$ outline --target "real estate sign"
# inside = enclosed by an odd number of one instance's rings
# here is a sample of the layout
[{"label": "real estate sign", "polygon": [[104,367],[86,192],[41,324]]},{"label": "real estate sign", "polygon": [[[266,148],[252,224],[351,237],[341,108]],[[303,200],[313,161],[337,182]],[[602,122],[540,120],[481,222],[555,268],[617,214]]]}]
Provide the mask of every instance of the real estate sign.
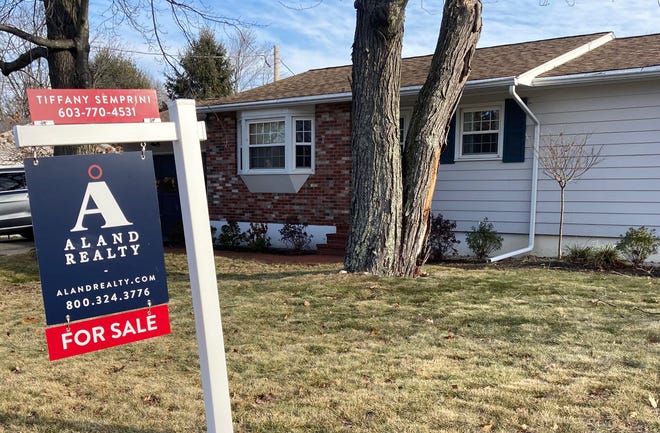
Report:
[{"label": "real estate sign", "polygon": [[160,120],[159,116],[157,96],[155,90],[141,89],[28,89],[27,93],[31,119],[35,123],[72,124],[145,122],[155,119]]},{"label": "real estate sign", "polygon": [[[159,214],[152,157],[151,153],[133,153],[63,156],[34,160],[26,158],[25,163],[47,325],[64,325],[46,331],[51,360],[169,333],[169,322],[166,305],[154,315],[154,307],[167,304],[168,297]],[[107,315],[115,315],[105,321],[75,322]]]}]

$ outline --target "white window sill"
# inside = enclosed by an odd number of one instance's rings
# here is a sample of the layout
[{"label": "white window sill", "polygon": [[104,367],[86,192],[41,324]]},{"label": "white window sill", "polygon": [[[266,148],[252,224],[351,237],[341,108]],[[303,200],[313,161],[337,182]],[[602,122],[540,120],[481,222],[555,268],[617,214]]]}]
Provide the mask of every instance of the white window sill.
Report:
[{"label": "white window sill", "polygon": [[499,155],[493,154],[493,155],[471,156],[461,156],[456,158],[454,162],[476,161],[495,161],[500,160],[500,162],[502,158],[501,155]]}]

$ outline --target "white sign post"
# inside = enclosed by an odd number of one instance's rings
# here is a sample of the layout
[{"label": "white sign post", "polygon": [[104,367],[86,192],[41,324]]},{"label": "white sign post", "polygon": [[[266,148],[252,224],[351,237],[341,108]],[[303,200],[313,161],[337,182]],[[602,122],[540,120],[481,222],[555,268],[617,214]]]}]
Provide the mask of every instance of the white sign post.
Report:
[{"label": "white sign post", "polygon": [[207,432],[212,433],[233,433],[228,381],[215,266],[201,154],[200,140],[206,140],[205,124],[196,120],[195,101],[179,99],[167,104],[172,122],[156,123],[125,123],[120,126],[110,124],[46,125],[42,126],[28,125],[14,126],[14,135],[17,147],[73,145],[83,144],[122,143],[173,141],[183,221],[198,345],[207,424]]}]

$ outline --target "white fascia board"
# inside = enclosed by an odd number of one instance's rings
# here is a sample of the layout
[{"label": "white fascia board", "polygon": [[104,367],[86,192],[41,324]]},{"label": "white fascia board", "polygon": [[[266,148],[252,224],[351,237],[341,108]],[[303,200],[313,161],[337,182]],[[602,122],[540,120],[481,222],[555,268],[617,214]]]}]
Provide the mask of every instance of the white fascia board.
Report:
[{"label": "white fascia board", "polygon": [[634,79],[640,80],[649,79],[656,79],[660,78],[660,65],[656,66],[618,70],[604,71],[551,77],[539,78],[534,79],[530,85],[532,87],[540,87],[560,85],[574,85],[595,84],[607,81],[627,80]]},{"label": "white fascia board", "polygon": [[[515,84],[515,77],[497,77],[499,78],[494,78],[478,80],[468,81],[465,86],[465,91],[476,90],[500,88],[504,90],[508,89],[510,86]],[[410,86],[401,88],[400,92],[402,96],[415,96],[420,92],[422,87],[420,84],[416,86]]]},{"label": "white fascia board", "polygon": [[290,98],[255,101],[215,105],[197,107],[197,112],[201,113],[249,110],[307,104],[342,102],[351,101],[352,97],[351,92],[323,95],[316,95]]},{"label": "white fascia board", "polygon": [[557,67],[581,56],[609,42],[615,38],[614,34],[611,32],[579,47],[561,55],[530,70],[522,74],[517,77],[517,84],[529,86],[536,77]]},{"label": "white fascia board", "polygon": [[[203,106],[197,107],[197,113],[225,112],[251,110],[254,110],[267,108],[293,106],[306,104],[310,105],[314,104],[340,102],[348,102],[352,100],[352,92],[341,93],[322,95],[316,95],[300,97],[267,100]],[[500,87],[506,89],[515,82],[513,77],[504,77],[480,80],[468,81],[465,87],[466,90],[474,90]],[[419,93],[422,87],[421,85],[404,87],[400,89],[401,96],[413,96]]]}]

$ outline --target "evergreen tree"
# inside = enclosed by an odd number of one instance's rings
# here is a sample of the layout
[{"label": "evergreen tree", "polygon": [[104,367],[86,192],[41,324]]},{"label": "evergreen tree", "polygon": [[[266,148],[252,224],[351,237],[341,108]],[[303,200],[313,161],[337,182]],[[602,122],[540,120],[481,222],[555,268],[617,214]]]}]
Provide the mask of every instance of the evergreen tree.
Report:
[{"label": "evergreen tree", "polygon": [[104,47],[98,51],[90,62],[91,84],[93,88],[148,89],[157,87],[150,78],[142,71],[137,66],[133,60],[120,53],[114,53],[110,48]]},{"label": "evergreen tree", "polygon": [[205,99],[216,98],[226,96],[232,93],[233,85],[232,80],[233,70],[225,48],[221,43],[217,42],[213,33],[210,29],[206,28],[200,31],[199,38],[191,42],[190,46],[180,57],[179,64],[183,71],[175,71],[174,76],[167,75],[165,85],[169,98],[182,98]]}]

